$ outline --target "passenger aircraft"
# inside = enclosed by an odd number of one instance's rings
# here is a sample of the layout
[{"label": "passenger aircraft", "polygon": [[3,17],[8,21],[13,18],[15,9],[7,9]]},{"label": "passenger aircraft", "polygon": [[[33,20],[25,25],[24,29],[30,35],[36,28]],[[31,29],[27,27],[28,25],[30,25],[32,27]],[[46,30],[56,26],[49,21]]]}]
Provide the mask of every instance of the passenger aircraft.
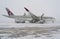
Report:
[{"label": "passenger aircraft", "polygon": [[56,18],[50,17],[45,17],[43,13],[41,16],[37,16],[33,14],[25,7],[23,8],[31,15],[29,16],[24,13],[24,15],[22,16],[17,16],[12,13],[7,7],[6,10],[8,14],[9,15],[2,15],[9,18],[15,19],[15,22],[18,23],[25,23],[27,21],[31,23],[42,23],[42,24],[46,22],[46,20],[52,20]]},{"label": "passenger aircraft", "polygon": [[44,17],[44,13],[39,17],[33,14],[25,7],[23,8],[30,14],[32,19],[31,22],[34,23],[38,23],[36,22],[41,23],[42,23],[42,24],[46,22],[47,20],[51,20],[53,22],[55,20],[52,20],[56,18],[50,17]]}]

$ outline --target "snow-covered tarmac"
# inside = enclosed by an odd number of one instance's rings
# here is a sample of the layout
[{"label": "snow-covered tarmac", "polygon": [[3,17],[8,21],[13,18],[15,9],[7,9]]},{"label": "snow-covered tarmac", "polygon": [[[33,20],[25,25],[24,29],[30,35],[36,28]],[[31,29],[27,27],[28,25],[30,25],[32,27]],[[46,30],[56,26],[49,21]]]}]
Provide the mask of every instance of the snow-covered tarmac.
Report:
[{"label": "snow-covered tarmac", "polygon": [[60,39],[60,24],[56,23],[58,24],[54,23],[56,24],[37,24],[25,23],[21,24],[23,23],[17,23],[19,24],[15,23],[0,23],[0,38],[3,39]]}]

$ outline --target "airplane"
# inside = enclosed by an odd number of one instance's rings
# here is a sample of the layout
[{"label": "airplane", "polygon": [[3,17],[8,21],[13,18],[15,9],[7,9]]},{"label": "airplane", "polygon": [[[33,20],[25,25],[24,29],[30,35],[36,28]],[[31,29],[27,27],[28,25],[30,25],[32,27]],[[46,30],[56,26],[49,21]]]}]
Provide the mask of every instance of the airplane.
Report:
[{"label": "airplane", "polygon": [[5,8],[8,14],[9,15],[2,15],[9,18],[15,19],[15,22],[18,23],[25,23],[25,21],[30,21],[31,20],[31,16],[26,15],[26,14],[25,12],[23,16],[19,16],[15,15],[7,8]]},{"label": "airplane", "polygon": [[[9,18],[15,19],[15,22],[18,23],[26,23],[24,22],[29,21],[31,23],[37,23],[38,22],[43,24],[44,22],[45,24],[46,19],[55,19],[52,17],[43,17],[44,14],[40,15],[42,16],[37,16],[31,13],[28,9],[24,7],[24,8],[28,13],[29,11],[30,17],[28,14],[27,16],[25,12],[23,16],[17,16],[12,13],[7,7],[6,10],[8,14],[9,15],[2,15]],[[42,20],[42,21],[41,22],[41,20]]]},{"label": "airplane", "polygon": [[[51,20],[56,18],[50,17],[44,17],[44,13],[39,17],[33,14],[25,7],[23,8],[30,14],[32,18],[31,22],[33,23],[37,23],[37,22],[42,24],[46,22],[47,19]],[[53,20],[52,22],[54,22]]]}]

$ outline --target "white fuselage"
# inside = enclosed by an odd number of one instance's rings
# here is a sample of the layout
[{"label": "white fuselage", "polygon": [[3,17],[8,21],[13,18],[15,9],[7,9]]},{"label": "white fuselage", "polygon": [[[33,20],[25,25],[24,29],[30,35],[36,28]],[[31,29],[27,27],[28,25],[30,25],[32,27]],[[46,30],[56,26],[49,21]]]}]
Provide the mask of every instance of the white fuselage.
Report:
[{"label": "white fuselage", "polygon": [[[15,22],[19,22],[30,21],[32,20],[31,16],[14,16],[16,15],[12,16],[2,15],[9,18],[15,19]],[[44,20],[54,20],[56,18],[50,17],[43,17]],[[38,16],[40,20],[41,17],[42,16]]]}]

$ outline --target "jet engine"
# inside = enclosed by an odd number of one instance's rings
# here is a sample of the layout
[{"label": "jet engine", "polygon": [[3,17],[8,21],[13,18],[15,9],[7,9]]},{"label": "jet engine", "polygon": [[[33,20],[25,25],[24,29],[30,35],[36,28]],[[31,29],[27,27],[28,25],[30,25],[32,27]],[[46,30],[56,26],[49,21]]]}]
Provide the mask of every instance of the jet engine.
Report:
[{"label": "jet engine", "polygon": [[45,22],[45,20],[42,20],[38,21],[38,23],[44,24]]},{"label": "jet engine", "polygon": [[15,22],[18,23],[25,23],[25,21],[23,20],[15,19]]},{"label": "jet engine", "polygon": [[31,20],[30,23],[37,23],[44,24],[45,22],[45,20],[38,20],[40,21],[35,20]]},{"label": "jet engine", "polygon": [[31,23],[35,23],[39,21],[40,20],[34,19],[29,22]]}]

